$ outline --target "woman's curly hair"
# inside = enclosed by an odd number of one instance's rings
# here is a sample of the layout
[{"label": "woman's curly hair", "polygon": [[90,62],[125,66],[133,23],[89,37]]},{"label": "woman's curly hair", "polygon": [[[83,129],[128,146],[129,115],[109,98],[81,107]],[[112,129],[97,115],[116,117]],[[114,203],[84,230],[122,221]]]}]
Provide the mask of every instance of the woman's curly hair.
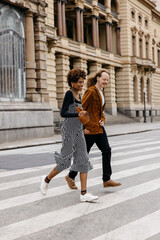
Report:
[{"label": "woman's curly hair", "polygon": [[79,78],[81,77],[85,79],[86,77],[86,72],[84,70],[80,69],[73,69],[71,70],[70,70],[67,76],[67,81],[69,86],[72,87],[71,82],[76,82],[74,83],[78,82]]},{"label": "woman's curly hair", "polygon": [[96,84],[97,82],[97,77],[101,77],[103,72],[105,72],[109,75],[110,75],[109,71],[106,69],[102,69],[100,70],[92,76],[89,76],[87,80],[87,88],[88,88]]}]

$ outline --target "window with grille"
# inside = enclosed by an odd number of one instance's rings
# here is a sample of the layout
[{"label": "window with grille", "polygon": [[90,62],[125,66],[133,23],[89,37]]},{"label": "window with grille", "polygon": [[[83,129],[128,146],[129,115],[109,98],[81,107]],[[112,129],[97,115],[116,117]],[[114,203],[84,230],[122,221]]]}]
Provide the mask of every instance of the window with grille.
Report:
[{"label": "window with grille", "polygon": [[25,99],[26,88],[25,65],[25,42],[24,23],[25,17],[23,12],[19,12],[16,8],[9,6],[0,4],[0,100],[5,99]]}]

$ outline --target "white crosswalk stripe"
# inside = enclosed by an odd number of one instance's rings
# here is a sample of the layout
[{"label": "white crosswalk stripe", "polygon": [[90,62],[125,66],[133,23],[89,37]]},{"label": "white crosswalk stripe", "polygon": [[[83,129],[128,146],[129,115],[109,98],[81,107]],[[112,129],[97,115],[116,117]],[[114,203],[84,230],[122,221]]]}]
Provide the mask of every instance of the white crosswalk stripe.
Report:
[{"label": "white crosswalk stripe", "polygon": [[[160,189],[160,175],[157,174],[160,172],[160,147],[159,145],[160,141],[148,138],[144,139],[134,139],[119,141],[112,141],[112,147],[113,153],[112,166],[114,170],[112,177],[115,181],[119,181],[125,183],[120,187],[112,189],[104,189],[102,185],[101,168],[102,168],[101,157],[99,150],[95,146],[92,150],[90,155],[94,168],[89,174],[87,186],[90,193],[93,189],[100,198],[94,204],[88,203],[81,203],[73,200],[74,196],[77,200],[77,193],[79,196],[79,191],[71,191],[66,184],[64,177],[68,174],[68,170],[66,170],[56,177],[56,181],[60,184],[56,186],[54,180],[49,185],[48,193],[45,197],[40,194],[39,188],[41,175],[47,174],[55,165],[54,164],[27,168],[10,171],[5,171],[0,173],[0,230],[0,239],[5,240],[22,239],[37,239],[41,240],[46,239],[43,234],[48,231],[50,235],[48,239],[65,240],[75,240],[74,236],[70,235],[63,235],[61,239],[59,236],[52,235],[62,223],[71,228],[73,221],[78,221],[92,217],[93,224],[98,214],[104,211],[110,211],[114,207],[125,204],[128,206],[134,201],[142,201],[146,200],[151,201],[152,194],[157,194]],[[92,230],[96,237],[88,237],[84,234],[78,237],[79,240],[136,240],[146,240],[157,234],[160,234],[160,205],[152,200],[155,207],[153,211],[147,212],[144,203],[144,209],[141,214],[137,214],[137,219],[132,217],[129,221],[113,227],[113,229],[107,229],[103,232],[96,232],[96,225]],[[51,200],[54,204],[62,198],[67,202],[61,207],[47,210],[47,206]],[[38,153],[46,153],[52,151],[50,146],[46,146]],[[12,151],[8,154],[27,154],[27,149],[21,151]],[[29,149],[28,154],[35,154],[40,148]],[[0,153],[1,159],[5,155],[7,155],[7,151]],[[77,178],[76,184],[80,190],[80,182]],[[59,149],[60,144],[55,144],[54,149]],[[35,213],[37,206],[42,210]],[[24,210],[25,215],[19,215]],[[13,214],[10,220],[10,215],[6,216],[6,214]],[[119,216],[120,220],[123,217]]]},{"label": "white crosswalk stripe", "polygon": [[[16,149],[10,150],[0,151],[0,156],[11,154],[13,155],[22,154],[29,154],[46,153],[53,153],[55,151],[59,151],[61,147],[61,144],[56,144],[56,147],[54,146],[55,144],[54,145],[50,145],[37,147],[32,147],[28,152],[28,149],[22,148],[21,148],[17,150],[18,149],[14,150]],[[152,139],[145,139],[143,140],[133,140],[121,141],[120,143],[114,142],[110,142],[111,146],[122,145],[137,143],[143,142],[147,142],[151,140]],[[93,153],[94,151],[95,145],[92,149]]]},{"label": "white crosswalk stripe", "polygon": [[[144,240],[155,235],[159,233],[160,227],[160,211],[157,211],[144,217],[128,224],[122,227],[103,235],[99,237],[92,239],[95,240],[136,240]],[[151,224],[152,222],[152,226],[151,228]],[[144,230],[145,228],[145,232]]]}]

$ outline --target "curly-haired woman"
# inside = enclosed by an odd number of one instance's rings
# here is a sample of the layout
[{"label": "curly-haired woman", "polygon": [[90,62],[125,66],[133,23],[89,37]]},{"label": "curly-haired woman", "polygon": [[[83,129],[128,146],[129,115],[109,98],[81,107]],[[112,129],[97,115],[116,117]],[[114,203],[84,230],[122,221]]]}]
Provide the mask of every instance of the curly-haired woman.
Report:
[{"label": "curly-haired woman", "polygon": [[[107,70],[103,69],[99,71],[92,77],[89,77],[87,83],[87,89],[84,94],[82,101],[83,110],[85,110],[89,113],[90,117],[90,121],[85,125],[85,131],[84,129],[86,143],[87,147],[87,152],[89,153],[91,148],[93,145],[95,143],[102,153],[102,161],[103,175],[102,177],[103,181],[103,185],[105,188],[110,187],[115,187],[121,185],[121,184],[114,181],[111,178],[112,171],[111,166],[111,148],[110,148],[106,132],[104,126],[105,120],[105,116],[103,112],[105,108],[105,98],[103,89],[107,86],[109,79],[110,74]],[[76,189],[75,181],[74,180],[78,172],[74,171],[70,171],[68,176],[66,176],[66,180],[68,184],[71,189]],[[73,184],[75,185],[71,184],[71,180]]]},{"label": "curly-haired woman", "polygon": [[[51,179],[68,167],[71,167],[70,170],[73,171],[80,172],[81,190],[80,201],[86,202],[86,201],[90,202],[94,200],[98,199],[98,196],[94,196],[88,193],[87,192],[87,172],[93,168],[89,161],[86,146],[83,130],[83,124],[79,121],[78,117],[86,114],[86,111],[82,111],[78,113],[76,108],[77,106],[81,107],[81,98],[79,94],[83,87],[84,81],[86,74],[83,70],[79,69],[73,69],[69,71],[67,78],[68,84],[70,88],[66,93],[64,98],[62,107],[61,112],[61,116],[65,118],[62,127],[62,147],[60,153],[55,152],[56,167],[50,172],[48,176],[43,176],[40,189],[42,194],[44,195],[47,193],[48,185]],[[73,156],[73,162],[72,167],[71,165],[71,159]],[[73,180],[71,185],[75,185]]]}]

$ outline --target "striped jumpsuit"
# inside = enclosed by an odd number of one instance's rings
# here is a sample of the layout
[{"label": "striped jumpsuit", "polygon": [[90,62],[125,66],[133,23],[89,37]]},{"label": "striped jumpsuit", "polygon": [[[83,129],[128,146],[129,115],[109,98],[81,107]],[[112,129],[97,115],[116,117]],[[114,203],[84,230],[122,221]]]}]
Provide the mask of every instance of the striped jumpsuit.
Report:
[{"label": "striped jumpsuit", "polygon": [[[55,160],[57,165],[56,167],[58,172],[60,172],[69,167],[70,167],[70,171],[75,171],[83,173],[85,173],[92,169],[93,167],[90,162],[88,156],[87,150],[86,148],[86,144],[83,132],[83,126],[81,122],[79,121],[78,116],[76,117],[66,117],[64,120],[62,127],[62,146],[61,151],[60,153],[56,152],[55,153]],[[77,106],[81,107],[81,102],[78,102],[75,98],[72,92],[72,91],[69,90],[68,93],[72,97],[73,101],[72,102],[69,106],[68,111],[71,113],[77,113],[77,109],[76,108]],[[73,156],[73,163],[71,166],[71,162]],[[71,92],[70,94],[69,91]]]}]

